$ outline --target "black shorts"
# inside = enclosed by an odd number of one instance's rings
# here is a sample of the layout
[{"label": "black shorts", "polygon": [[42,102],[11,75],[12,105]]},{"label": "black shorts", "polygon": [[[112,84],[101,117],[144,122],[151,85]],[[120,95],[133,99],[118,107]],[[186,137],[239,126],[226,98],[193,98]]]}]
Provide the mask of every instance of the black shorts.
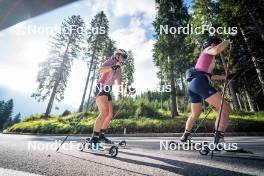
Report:
[{"label": "black shorts", "polygon": [[111,93],[112,89],[112,86],[108,86],[108,85],[103,86],[102,84],[97,84],[96,87],[95,93],[95,97],[100,96],[107,96],[108,101],[112,101]]},{"label": "black shorts", "polygon": [[190,98],[191,103],[200,103],[204,98],[204,100],[216,93],[218,91],[213,87],[212,87],[206,75],[202,74],[197,74],[189,83],[188,90]]}]

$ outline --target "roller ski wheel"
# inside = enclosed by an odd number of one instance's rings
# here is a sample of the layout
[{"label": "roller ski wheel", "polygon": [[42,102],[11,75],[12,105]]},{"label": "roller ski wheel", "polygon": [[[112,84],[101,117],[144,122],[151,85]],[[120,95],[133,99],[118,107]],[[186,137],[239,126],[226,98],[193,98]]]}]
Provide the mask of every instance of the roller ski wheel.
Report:
[{"label": "roller ski wheel", "polygon": [[205,156],[209,154],[210,150],[206,145],[204,148],[204,149],[199,150],[199,152],[200,154]]},{"label": "roller ski wheel", "polygon": [[118,153],[118,147],[117,146],[113,146],[111,147],[110,147],[109,151],[109,155],[112,157],[116,157]]},{"label": "roller ski wheel", "polygon": [[170,147],[175,149],[176,150],[181,150],[181,146],[182,145],[178,144],[182,142],[175,141],[171,141],[168,143]]},{"label": "roller ski wheel", "polygon": [[82,142],[79,146],[79,151],[84,151],[84,149],[85,149],[89,146],[87,146],[90,142],[90,138],[84,138]]},{"label": "roller ski wheel", "polygon": [[126,141],[122,140],[124,141],[121,141],[117,144],[122,147],[126,147],[127,145]]},{"label": "roller ski wheel", "polygon": [[84,149],[86,145],[85,143],[81,143],[79,146],[79,151],[81,151],[81,153]]},{"label": "roller ski wheel", "polygon": [[91,146],[90,144],[90,146],[86,151],[89,153],[102,155],[106,155],[112,157],[116,157],[118,153],[118,146],[116,145],[106,145],[104,146],[100,149],[92,149]]},{"label": "roller ski wheel", "polygon": [[178,142],[174,141],[170,141],[169,144],[169,146],[173,144],[176,145],[178,145]]},{"label": "roller ski wheel", "polygon": [[[107,144],[99,142],[95,144],[91,142],[91,138],[85,138],[81,144],[80,143],[79,149],[81,152],[85,152],[95,154],[106,155],[112,157],[116,157],[118,153],[118,144]],[[122,145],[125,145],[126,143],[122,141],[120,142],[123,142]],[[96,146],[93,146],[94,145]]]}]

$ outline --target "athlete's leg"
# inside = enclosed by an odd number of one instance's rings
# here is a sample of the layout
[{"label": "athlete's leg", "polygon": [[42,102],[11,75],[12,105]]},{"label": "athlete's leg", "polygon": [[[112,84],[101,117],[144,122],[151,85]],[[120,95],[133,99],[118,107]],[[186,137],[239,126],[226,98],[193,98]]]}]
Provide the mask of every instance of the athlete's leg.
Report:
[{"label": "athlete's leg", "polygon": [[97,96],[96,101],[97,107],[98,105],[99,114],[95,122],[93,132],[93,139],[96,141],[99,137],[100,131],[102,127],[104,120],[107,117],[108,113],[108,103],[107,96]]},{"label": "athlete's leg", "polygon": [[[226,130],[228,126],[229,122],[229,114],[231,113],[231,109],[229,104],[224,100],[223,109],[221,114],[221,118],[220,122],[219,127],[220,128],[216,129],[217,128],[217,124],[219,120],[219,118],[216,119],[215,125],[215,129],[216,131],[220,131],[224,133]],[[215,108],[219,110],[221,106],[222,94],[219,92],[218,92],[205,99],[206,103],[207,102],[211,105],[215,107]]]},{"label": "athlete's leg", "polygon": [[191,103],[191,113],[187,121],[186,120],[186,125],[184,134],[182,135],[181,140],[183,142],[187,142],[190,137],[189,137],[194,124],[199,117],[202,111],[202,103]]},{"label": "athlete's leg", "polygon": [[109,125],[111,120],[112,120],[113,114],[113,106],[112,101],[108,101],[107,104],[108,102],[108,113],[105,119],[104,120],[103,125],[102,123],[102,128],[100,129],[104,130],[107,129]]},{"label": "athlete's leg", "polygon": [[108,102],[108,114],[104,120],[103,124],[102,125],[101,132],[99,138],[99,140],[104,142],[105,143],[111,144],[112,142],[112,141],[105,137],[105,133],[112,119],[113,115],[113,105],[111,100],[109,101]]},{"label": "athlete's leg", "polygon": [[189,138],[192,129],[195,122],[199,117],[202,111],[202,101],[201,97],[197,92],[197,87],[198,87],[200,83],[199,79],[195,78],[189,83],[188,90],[188,92],[190,97],[191,107],[191,113],[187,121],[186,122],[185,131],[182,136],[181,139],[182,142],[187,142],[190,137]]},{"label": "athlete's leg", "polygon": [[191,132],[192,129],[194,124],[199,117],[202,111],[202,103],[191,103],[191,113],[186,123],[186,125],[185,130]]}]

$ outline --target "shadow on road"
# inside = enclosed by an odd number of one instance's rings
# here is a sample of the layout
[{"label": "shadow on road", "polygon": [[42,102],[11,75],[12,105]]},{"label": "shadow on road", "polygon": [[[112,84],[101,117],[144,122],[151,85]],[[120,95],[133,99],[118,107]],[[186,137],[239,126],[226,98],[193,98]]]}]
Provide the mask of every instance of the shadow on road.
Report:
[{"label": "shadow on road", "polygon": [[[122,153],[126,155],[130,155],[134,156],[147,158],[160,161],[165,163],[171,165],[171,166],[147,162],[140,160],[131,159],[118,157],[116,158],[112,158],[113,160],[117,160],[119,161],[137,165],[147,166],[150,167],[157,168],[173,173],[182,174],[180,175],[197,176],[202,176],[206,175],[215,176],[221,176],[225,175],[232,176],[232,175],[237,176],[251,176],[250,174],[246,174],[234,171],[207,166],[201,165],[200,164],[190,163],[182,161],[170,159],[154,156],[136,153],[127,152],[119,152]],[[147,174],[130,170],[115,166],[98,162],[84,158],[60,152],[57,152],[60,154],[79,159],[81,160],[90,162],[104,166],[109,167],[127,172],[134,174],[145,175],[149,175]],[[101,155],[102,157],[102,154],[97,154],[93,153],[93,155]],[[109,156],[104,156],[107,157]]]},{"label": "shadow on road", "polygon": [[200,176],[208,175],[212,175],[217,176],[217,175],[221,176],[225,175],[232,176],[232,175],[239,176],[249,176],[251,175],[238,172],[223,169],[207,166],[202,165],[193,163],[190,163],[182,161],[170,159],[154,156],[141,154],[128,152],[123,152],[119,152],[127,155],[131,155],[140,157],[149,158],[155,160],[161,161],[168,164],[172,165],[171,167],[153,163],[151,163],[143,161],[117,157],[115,160],[119,160],[120,161],[139,165],[143,165],[155,168],[159,168],[167,171],[179,174],[193,176],[197,176],[202,175]]},{"label": "shadow on road", "polygon": [[[74,158],[75,158],[86,161],[96,164],[98,164],[104,166],[113,168],[124,171],[129,172],[135,174],[144,175],[148,176],[148,174],[146,174],[134,171],[128,170],[123,168],[110,165],[106,164],[105,164],[91,160],[90,160],[83,158],[68,154],[59,152],[57,153],[64,155]],[[103,154],[98,154],[92,153],[95,155],[101,155]],[[88,153],[87,151],[86,153]],[[107,155],[106,157],[108,157]]]}]

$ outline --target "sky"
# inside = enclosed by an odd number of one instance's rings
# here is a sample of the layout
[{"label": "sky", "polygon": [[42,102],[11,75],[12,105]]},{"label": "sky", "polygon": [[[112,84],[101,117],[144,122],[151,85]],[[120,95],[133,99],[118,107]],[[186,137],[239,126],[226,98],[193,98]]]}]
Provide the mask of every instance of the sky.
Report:
[{"label": "sky", "polygon": [[[159,79],[156,76],[157,69],[154,65],[152,56],[152,52],[154,41],[153,37],[154,33],[152,23],[155,17],[155,0],[142,0],[139,2],[128,0],[83,0],[75,2],[44,14],[22,22],[0,32],[0,85],[15,91],[29,96],[35,91],[37,86],[36,79],[37,73],[39,69],[38,64],[46,59],[49,49],[48,44],[50,37],[55,35],[56,31],[43,31],[44,28],[49,29],[58,27],[65,18],[72,15],[80,15],[84,20],[88,28],[91,20],[98,12],[103,10],[106,14],[109,21],[110,29],[110,37],[115,40],[118,48],[122,48],[126,50],[133,50],[135,61],[134,87],[136,87],[138,93],[150,90],[157,89]],[[88,69],[85,63],[77,60],[73,62],[72,70],[65,93],[65,98],[62,102],[75,108],[79,107],[87,75]],[[38,32],[33,29],[43,30]],[[187,3],[191,2],[188,0]]]}]

